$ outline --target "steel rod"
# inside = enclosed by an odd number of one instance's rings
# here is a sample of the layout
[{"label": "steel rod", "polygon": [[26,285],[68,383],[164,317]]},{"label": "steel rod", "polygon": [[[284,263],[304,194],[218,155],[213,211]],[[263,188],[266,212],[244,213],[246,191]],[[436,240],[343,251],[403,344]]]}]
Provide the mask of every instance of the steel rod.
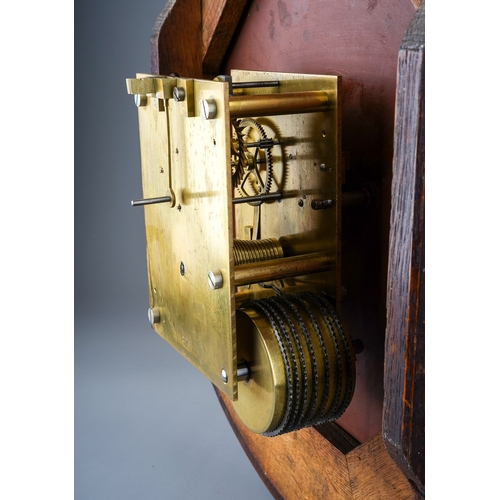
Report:
[{"label": "steel rod", "polygon": [[240,286],[257,283],[264,282],[316,273],[326,271],[331,269],[335,261],[333,255],[322,252],[259,262],[237,266],[234,269],[234,282],[235,286]]},{"label": "steel rod", "polygon": [[279,81],[254,81],[252,82],[233,82],[232,85],[233,89],[259,88],[264,87],[278,87],[279,85]]},{"label": "steel rod", "polygon": [[264,202],[268,201],[279,200],[282,198],[282,194],[279,192],[275,193],[270,193],[238,198],[234,198],[232,201],[233,204],[237,204],[255,202]]},{"label": "steel rod", "polygon": [[275,145],[279,145],[281,141],[277,140],[268,139],[264,140],[260,140],[256,142],[253,142],[245,143],[245,147],[250,148],[255,147],[263,149],[272,147]]},{"label": "steel rod", "polygon": [[160,197],[144,199],[132,200],[131,203],[132,206],[140,206],[153,204],[164,203],[169,203],[173,200],[170,196],[166,196],[164,197]]},{"label": "steel rod", "polygon": [[242,381],[248,382],[250,378],[251,374],[249,364],[245,361],[237,364],[237,379],[239,382]]},{"label": "steel rod", "polygon": [[331,208],[335,205],[334,201],[330,199],[313,199],[311,203],[311,208],[314,210],[322,210],[326,209]]}]

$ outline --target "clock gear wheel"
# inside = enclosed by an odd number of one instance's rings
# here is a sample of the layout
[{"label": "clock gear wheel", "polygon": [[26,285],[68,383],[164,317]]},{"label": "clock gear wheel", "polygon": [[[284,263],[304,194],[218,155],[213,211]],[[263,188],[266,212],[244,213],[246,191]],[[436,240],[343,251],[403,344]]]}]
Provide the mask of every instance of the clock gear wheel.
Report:
[{"label": "clock gear wheel", "polygon": [[[271,189],[273,180],[273,175],[272,148],[274,144],[274,140],[267,137],[267,135],[263,127],[257,120],[250,118],[246,118],[238,120],[232,120],[233,138],[231,146],[232,164],[232,187],[237,190],[242,197],[252,196],[258,194],[269,193]],[[265,163],[265,180],[263,180],[261,173],[261,165]]]}]

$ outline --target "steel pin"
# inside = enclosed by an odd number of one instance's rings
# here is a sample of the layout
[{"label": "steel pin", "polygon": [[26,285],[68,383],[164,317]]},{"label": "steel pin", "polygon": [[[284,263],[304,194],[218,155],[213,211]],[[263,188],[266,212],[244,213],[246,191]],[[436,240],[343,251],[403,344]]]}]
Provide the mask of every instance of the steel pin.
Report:
[{"label": "steel pin", "polygon": [[170,196],[160,197],[159,197],[144,199],[132,200],[131,203],[132,206],[140,206],[153,204],[164,203],[169,203],[173,200],[172,199]]}]

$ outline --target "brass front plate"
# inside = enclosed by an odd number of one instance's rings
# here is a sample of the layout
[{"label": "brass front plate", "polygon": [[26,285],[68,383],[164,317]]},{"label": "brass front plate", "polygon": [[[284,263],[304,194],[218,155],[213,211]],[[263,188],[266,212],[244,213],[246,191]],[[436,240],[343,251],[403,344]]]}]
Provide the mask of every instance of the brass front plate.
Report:
[{"label": "brass front plate", "polygon": [[[143,188],[144,199],[175,194],[175,202],[172,207],[168,203],[144,206],[150,306],[159,310],[160,322],[153,325],[154,330],[190,361],[231,399],[237,398],[235,310],[233,288],[232,232],[232,199],[229,162],[230,156],[228,102],[228,87],[226,83],[207,81],[173,79],[176,86],[186,89],[186,100],[177,102],[173,99],[157,98],[148,93],[147,105],[138,107]],[[205,121],[200,115],[200,101],[204,99],[213,99],[217,106],[217,117]],[[222,288],[213,290],[208,285],[207,273],[220,270],[223,280]],[[225,370],[229,379],[224,383],[221,378],[221,370]],[[157,78],[157,87],[169,79]]]},{"label": "brass front plate", "polygon": [[[138,107],[143,188],[143,198],[172,196],[172,203],[144,206],[149,286],[150,308],[158,308],[160,320],[152,327],[233,401],[238,399],[235,299],[235,292],[243,292],[254,298],[269,295],[269,290],[256,285],[234,288],[233,238],[246,239],[260,226],[260,238],[278,238],[287,256],[324,252],[334,255],[334,265],[330,270],[306,276],[285,279],[275,284],[287,292],[299,290],[326,291],[340,299],[340,205],[340,81],[339,77],[241,71],[233,71],[233,81],[281,80],[279,88],[246,89],[242,95],[279,92],[327,91],[332,103],[331,109],[310,113],[286,114],[269,117],[255,116],[270,137],[279,139],[281,144],[273,148],[273,191],[280,190],[284,199],[255,207],[245,204],[232,205],[232,198],[240,196],[231,184],[231,142],[233,134],[231,127],[228,83],[142,75],[127,81],[128,92],[147,97],[146,104]],[[200,115],[201,100],[210,100],[216,103],[217,112],[214,118],[205,120]],[[311,210],[311,200],[320,198],[335,200],[331,209],[320,211]],[[207,273],[218,271],[222,274],[222,288],[213,290],[208,286]],[[185,90],[185,99],[178,102],[172,98],[175,86]],[[223,369],[229,378],[225,384],[221,377]]]},{"label": "brass front plate", "polygon": [[[267,137],[279,140],[281,144],[272,148],[272,158],[274,167],[272,192],[279,190],[283,195],[281,202],[263,203],[260,208],[260,238],[279,238],[286,255],[298,255],[319,252],[328,252],[334,255],[335,264],[329,271],[286,280],[275,284],[286,292],[293,292],[303,289],[314,291],[325,291],[336,297],[336,305],[339,312],[341,293],[340,270],[341,196],[341,124],[340,77],[332,76],[232,70],[233,82],[264,81],[280,81],[279,87],[236,90],[235,95],[243,95],[278,93],[289,93],[305,91],[327,91],[331,97],[332,106],[329,110],[310,113],[286,114],[267,117],[253,117],[264,127]],[[256,209],[248,204],[238,204],[235,208],[235,238],[246,239],[245,228],[255,225]],[[269,292],[257,284],[250,287],[239,287],[239,294],[250,295],[253,299],[268,296]],[[334,201],[333,207],[324,210],[312,210],[311,205],[312,199],[330,199]]]}]

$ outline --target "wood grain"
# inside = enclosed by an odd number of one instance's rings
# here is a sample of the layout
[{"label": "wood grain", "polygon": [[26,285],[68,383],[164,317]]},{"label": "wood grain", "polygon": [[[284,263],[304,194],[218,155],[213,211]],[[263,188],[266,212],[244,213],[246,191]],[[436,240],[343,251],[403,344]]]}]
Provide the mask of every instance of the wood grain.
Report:
[{"label": "wood grain", "polygon": [[278,499],[315,499],[324,498],[341,500],[352,498],[352,494],[348,473],[346,456],[333,446],[311,427],[272,438],[267,438],[250,432],[243,426],[234,412],[230,401],[216,389],[217,394],[226,415],[235,433],[256,470],[274,497]]},{"label": "wood grain", "polygon": [[203,65],[203,71],[206,75],[217,76],[221,63],[238,24],[242,13],[248,0],[201,0],[202,29]]},{"label": "wood grain", "polygon": [[321,434],[326,439],[336,448],[343,453],[346,454],[360,445],[361,444],[334,422],[328,422],[320,425],[314,426],[315,430]]},{"label": "wood grain", "polygon": [[[384,499],[413,500],[417,497],[406,478],[387,453],[380,433],[361,446],[356,447],[346,455],[313,428],[307,428],[272,438],[268,438],[251,433],[241,423],[233,411],[231,403],[219,390],[215,389],[224,411],[237,437],[259,475],[276,499],[317,499],[348,500]],[[351,444],[356,442],[348,438]]]},{"label": "wood grain", "polygon": [[368,441],[347,454],[347,460],[353,497],[356,500],[385,500],[389,499],[412,500],[418,498],[408,481],[404,480],[404,476],[388,454],[384,446],[381,432]]},{"label": "wood grain", "polygon": [[385,372],[384,379],[385,392],[383,422],[383,436],[385,445],[394,460],[414,483],[420,492],[424,494],[425,476],[425,427],[424,402],[425,394],[424,345],[425,313],[424,290],[425,256],[424,229],[425,199],[424,189],[425,177],[425,62],[424,54],[425,42],[425,3],[421,4],[404,38],[399,55],[396,107],[395,143],[393,169],[393,201],[391,217],[388,282],[386,346]]},{"label": "wood grain", "polygon": [[174,72],[184,77],[195,78],[212,78],[218,74],[221,63],[245,7],[246,0],[199,0],[168,0],[164,8],[158,17],[154,26],[150,43],[151,69],[152,74],[168,75]]},{"label": "wood grain", "polygon": [[201,78],[203,74],[202,68],[201,9],[200,0],[183,0],[182,2],[174,0],[168,0],[164,8],[158,17],[153,27],[153,31],[150,42],[151,74],[168,75],[172,73],[177,73],[181,76],[191,78]]}]

